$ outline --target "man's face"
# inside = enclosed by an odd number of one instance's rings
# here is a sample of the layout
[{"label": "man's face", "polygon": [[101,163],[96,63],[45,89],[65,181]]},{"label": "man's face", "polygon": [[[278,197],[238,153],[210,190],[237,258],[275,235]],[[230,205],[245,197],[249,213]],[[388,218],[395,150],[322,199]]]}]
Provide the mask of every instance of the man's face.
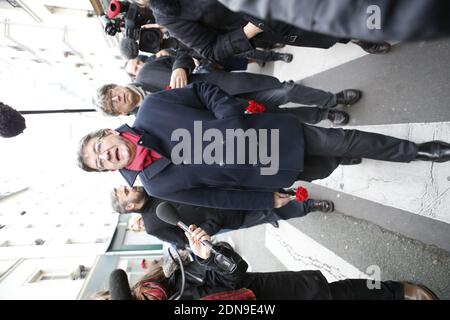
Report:
[{"label": "man's face", "polygon": [[131,75],[136,76],[138,76],[137,75],[145,63],[138,59],[129,59],[127,63],[125,69],[126,72]]},{"label": "man's face", "polygon": [[83,162],[90,168],[101,171],[108,171],[122,169],[132,162],[136,154],[136,145],[120,136],[119,132],[109,129],[108,129],[104,136],[97,138],[93,138],[88,141],[82,151],[83,155]]},{"label": "man's face", "polygon": [[138,94],[128,88],[119,85],[108,90],[106,94],[104,104],[104,108],[105,112],[116,115],[123,115],[127,114],[133,110],[140,102],[140,98]]},{"label": "man's face", "polygon": [[145,198],[146,194],[144,188],[139,186],[132,187],[126,186],[121,186],[117,188],[116,189],[116,196],[120,203],[135,204],[141,204]]}]

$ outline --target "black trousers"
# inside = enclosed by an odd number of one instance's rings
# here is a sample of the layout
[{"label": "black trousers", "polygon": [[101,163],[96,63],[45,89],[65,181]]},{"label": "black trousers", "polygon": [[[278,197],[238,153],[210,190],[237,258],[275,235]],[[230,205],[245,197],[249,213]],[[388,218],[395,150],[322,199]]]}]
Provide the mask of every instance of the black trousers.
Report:
[{"label": "black trousers", "polygon": [[418,150],[417,145],[411,141],[400,139],[385,135],[356,130],[332,129],[321,128],[307,125],[303,125],[303,129],[305,141],[305,157],[312,156],[341,157],[354,157],[396,162],[409,162],[415,160]]},{"label": "black trousers", "polygon": [[305,144],[304,170],[299,175],[297,179],[304,181],[311,181],[328,177],[338,166],[343,158],[365,158],[385,161],[398,162],[408,162],[413,161],[416,157],[418,149],[417,145],[413,142],[384,135],[356,130],[330,129],[306,125],[303,125]]},{"label": "black trousers", "polygon": [[280,208],[265,210],[263,214],[245,214],[240,228],[246,228],[254,226],[265,223],[268,223],[280,220],[287,220],[293,218],[297,218],[306,216],[311,210],[313,200],[309,199],[304,202],[300,202],[292,201],[286,205]]},{"label": "black trousers", "polygon": [[402,283],[394,281],[384,281],[380,282],[380,288],[369,289],[367,285],[367,279],[348,279],[340,281],[333,282],[328,285],[331,293],[331,299],[336,300],[404,300],[404,287]]}]

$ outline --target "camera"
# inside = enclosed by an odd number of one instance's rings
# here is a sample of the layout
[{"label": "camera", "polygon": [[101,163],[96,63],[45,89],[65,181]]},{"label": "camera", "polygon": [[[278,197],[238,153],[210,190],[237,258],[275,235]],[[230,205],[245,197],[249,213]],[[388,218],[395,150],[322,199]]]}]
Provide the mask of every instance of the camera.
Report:
[{"label": "camera", "polygon": [[101,18],[101,21],[104,28],[104,32],[110,36],[115,36],[116,33],[121,32],[121,27],[123,26],[120,20],[113,20],[104,15],[103,15],[99,18]]}]

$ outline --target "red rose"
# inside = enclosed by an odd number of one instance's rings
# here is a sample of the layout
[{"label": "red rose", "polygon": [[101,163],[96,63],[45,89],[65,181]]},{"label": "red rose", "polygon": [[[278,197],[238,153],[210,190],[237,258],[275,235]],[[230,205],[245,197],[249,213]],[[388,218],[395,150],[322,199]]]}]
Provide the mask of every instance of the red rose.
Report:
[{"label": "red rose", "polygon": [[170,85],[166,85],[165,90],[171,90],[172,89]]},{"label": "red rose", "polygon": [[252,114],[265,112],[265,106],[253,100],[250,100],[245,112],[247,114]]},{"label": "red rose", "polygon": [[305,202],[308,198],[308,190],[303,187],[298,187],[296,191],[296,200],[299,202]]}]

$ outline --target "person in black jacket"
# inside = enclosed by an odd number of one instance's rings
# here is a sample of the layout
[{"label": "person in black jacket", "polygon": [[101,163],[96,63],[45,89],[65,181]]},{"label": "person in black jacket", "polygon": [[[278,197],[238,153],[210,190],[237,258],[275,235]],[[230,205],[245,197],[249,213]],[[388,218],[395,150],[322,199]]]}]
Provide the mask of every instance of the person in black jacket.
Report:
[{"label": "person in black jacket", "polygon": [[[189,225],[195,224],[202,228],[210,235],[214,235],[220,232],[239,229],[246,228],[265,223],[270,223],[278,228],[277,220],[285,220],[293,218],[302,217],[313,211],[331,212],[335,209],[332,201],[308,199],[306,202],[298,202],[294,201],[283,207],[278,209],[254,210],[253,211],[214,209],[171,202],[172,206],[178,211],[181,221]],[[159,219],[156,214],[156,208],[163,200],[148,196],[142,187],[133,187],[121,186],[111,191],[111,203],[113,208],[116,212],[123,213],[137,212],[141,213],[146,232],[162,240],[175,244],[180,247],[184,247],[187,242],[182,230]]]},{"label": "person in black jacket", "polygon": [[[226,257],[231,259],[236,266],[233,271],[225,271],[221,264],[211,250],[201,244],[200,241],[211,241],[210,236],[203,230],[193,225],[189,225],[192,235],[186,234],[191,250],[196,256],[196,261],[188,262],[184,265],[185,275],[185,287],[181,293],[182,282],[181,271],[176,270],[166,277],[159,262],[152,265],[150,272],[134,285],[132,289],[132,298],[139,300],[164,300],[181,294],[180,300],[225,300],[232,295],[241,299],[274,300],[355,300],[360,299],[369,300],[433,300],[438,298],[429,288],[408,282],[388,281],[379,281],[379,288],[369,288],[368,283],[372,284],[373,280],[361,279],[347,279],[335,282],[329,283],[320,271],[316,270],[302,271],[257,272],[247,272],[248,264],[226,243],[214,246],[215,250]],[[125,287],[119,290],[127,290],[129,296],[129,289]]]},{"label": "person in black jacket", "polygon": [[[183,87],[189,83],[205,81],[216,85],[229,94],[244,100],[254,100],[264,104],[267,108],[267,112],[294,114],[301,122],[315,124],[325,119],[329,120],[336,125],[346,125],[351,117],[345,111],[335,110],[335,106],[342,105],[351,106],[361,99],[361,91],[353,89],[345,89],[336,94],[318,89],[305,86],[290,81],[280,82],[277,78],[267,75],[244,72],[228,72],[217,70],[213,70],[207,73],[193,74],[194,64],[192,60],[185,60],[182,64],[178,63],[178,68],[174,69],[175,57],[165,56],[145,63],[140,70],[133,85],[143,89],[148,93],[152,93],[165,90],[169,84],[173,89]],[[106,84],[98,89],[94,98],[94,105],[101,111],[109,115],[122,115],[137,111],[138,104],[132,105],[133,99],[121,100],[122,91],[118,85],[112,84]],[[318,107],[310,107],[298,106],[294,108],[278,108],[290,102],[305,105]]]},{"label": "person in black jacket", "polygon": [[[251,51],[258,47],[264,47],[281,43],[287,45],[328,49],[337,43],[347,43],[352,39],[345,39],[313,32],[306,31],[280,21],[264,21],[248,15],[230,10],[216,0],[149,0],[149,5],[155,15],[156,23],[166,28],[172,36],[176,38],[205,58],[219,63],[227,58]],[[390,50],[390,46],[387,42],[379,43],[369,43],[361,41],[355,43],[369,53],[386,53]]]},{"label": "person in black jacket", "polygon": [[449,1],[433,0],[398,0],[394,1],[388,0],[287,0],[280,1],[276,0],[256,1],[252,0],[218,0],[232,10],[250,14],[262,19],[271,19],[285,22],[308,31],[316,32],[337,37],[364,39],[370,41],[394,40],[399,41],[415,41],[433,39],[450,36],[450,5]]}]

